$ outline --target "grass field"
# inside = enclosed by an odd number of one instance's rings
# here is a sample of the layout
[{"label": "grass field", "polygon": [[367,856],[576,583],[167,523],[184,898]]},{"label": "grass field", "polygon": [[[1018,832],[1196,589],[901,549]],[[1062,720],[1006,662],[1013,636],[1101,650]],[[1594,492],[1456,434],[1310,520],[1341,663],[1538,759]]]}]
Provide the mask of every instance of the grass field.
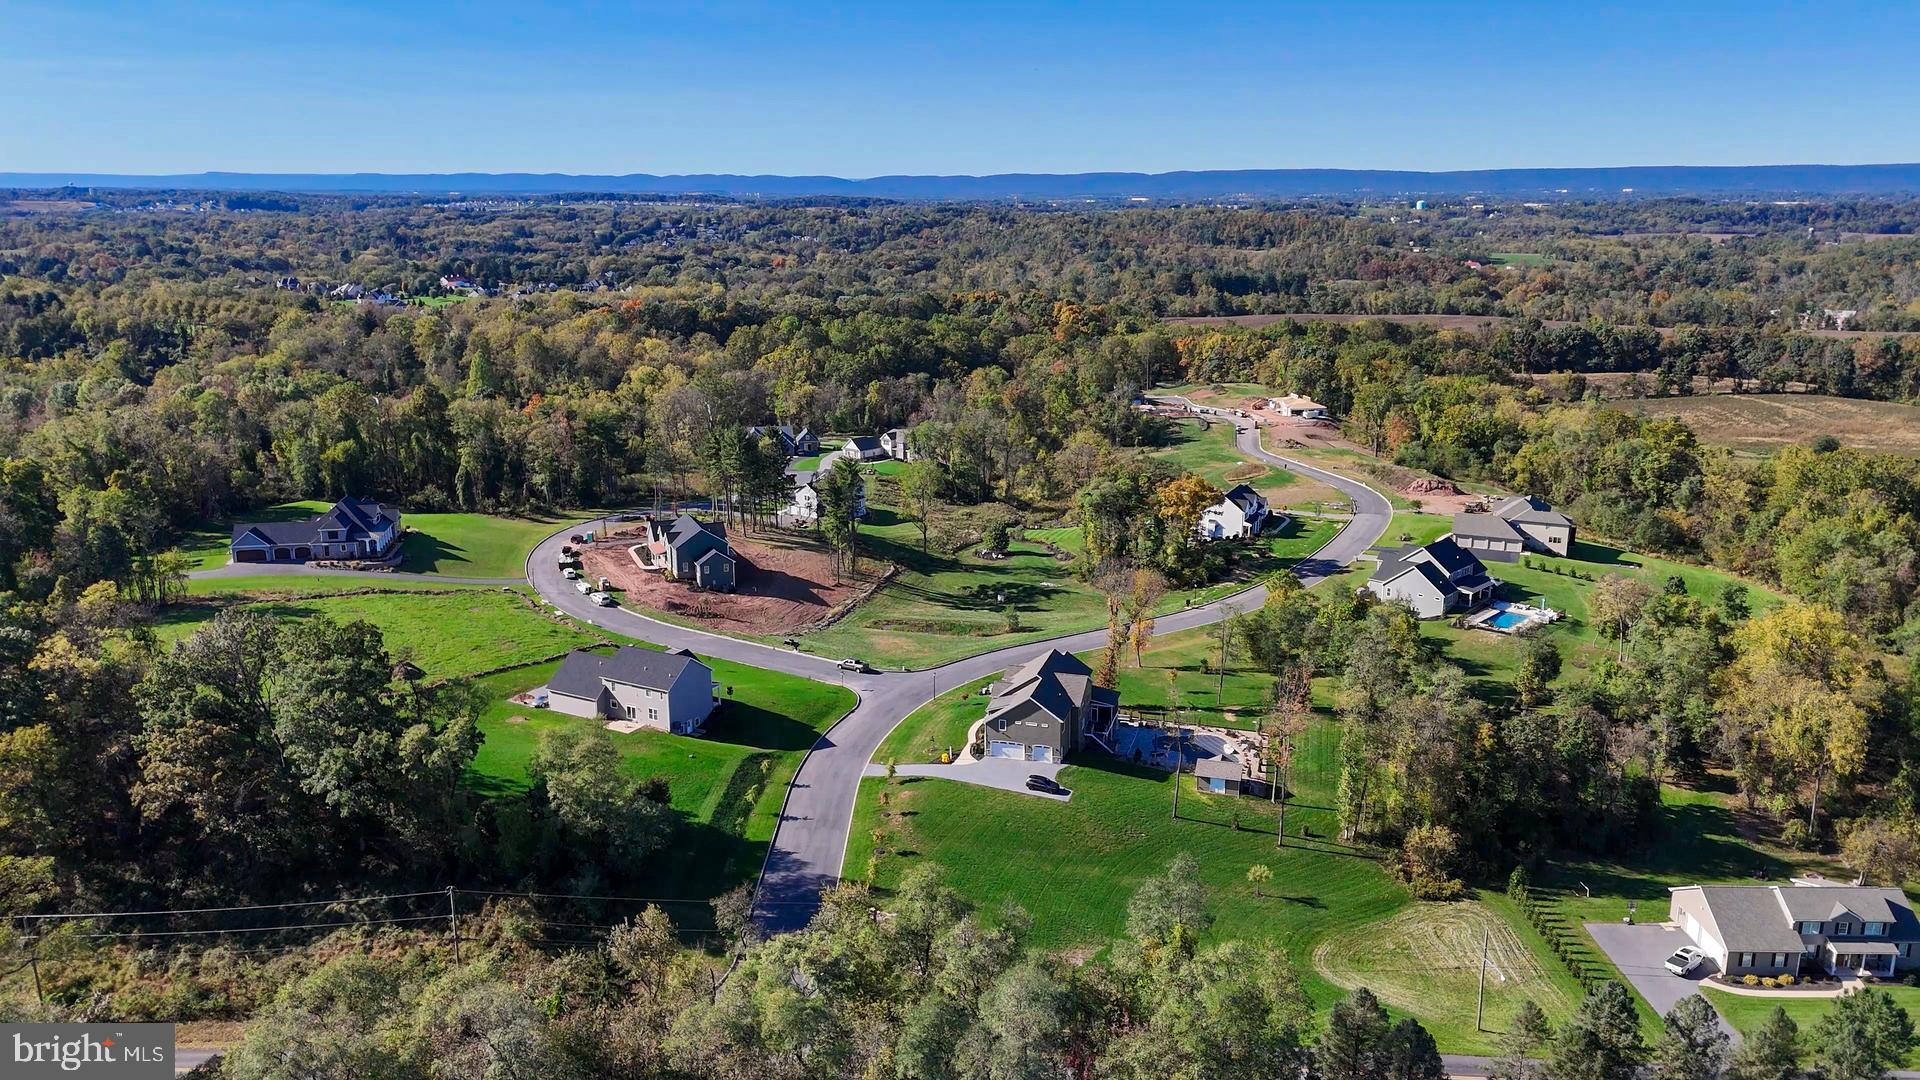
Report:
[{"label": "grass field", "polygon": [[937,762],[947,751],[957,752],[964,745],[969,728],[984,716],[987,699],[978,692],[999,676],[989,676],[943,693],[904,718],[880,745],[870,760],[877,763],[896,762]]},{"label": "grass field", "polygon": [[[1744,1034],[1760,1026],[1777,1006],[1784,1008],[1800,1029],[1803,1040],[1833,1007],[1833,999],[1780,1000],[1742,995],[1706,988],[1704,993],[1729,1024]],[[1881,988],[1911,1016],[1920,1019],[1920,988],[1893,985]],[[1920,1067],[1920,1047],[1910,1050],[1904,1063],[1907,1068]]]},{"label": "grass field", "polygon": [[[915,525],[878,504],[872,508],[861,539],[867,555],[896,562],[903,568],[893,581],[835,625],[802,637],[808,650],[822,655],[853,655],[877,666],[919,668],[1010,645],[1098,627],[1105,622],[1104,599],[1074,572],[1073,562],[1057,558],[1044,544],[1073,555],[1081,549],[1078,529],[1029,530],[1011,545],[1006,560],[983,560],[972,549],[955,555],[922,554]],[[1240,572],[1231,580],[1168,595],[1161,610],[1170,611],[1237,592],[1319,550],[1338,528],[1335,522],[1300,519],[1280,535],[1263,540],[1256,555],[1242,556]],[[1010,604],[1018,615],[1019,629],[1009,633],[1005,609]]]},{"label": "grass field", "polygon": [[1313,502],[1328,503],[1343,501],[1334,489],[1284,469],[1246,460],[1237,448],[1234,425],[1216,421],[1203,427],[1195,423],[1182,423],[1171,426],[1171,445],[1153,450],[1150,455],[1201,476],[1222,492],[1240,483],[1247,483],[1262,494],[1275,506],[1295,506]]},{"label": "grass field", "polygon": [[1785,445],[1806,445],[1820,435],[1830,435],[1851,448],[1920,456],[1920,407],[1886,402],[1803,394],[1731,395],[1718,394],[1615,401],[1613,407],[1654,417],[1682,419],[1702,441],[1752,453],[1764,453]]},{"label": "grass field", "polygon": [[[402,522],[410,531],[404,541],[403,571],[459,577],[521,577],[527,552],[542,539],[569,522],[582,520],[587,512],[574,515],[508,517],[468,513],[403,513]],[[226,564],[232,521],[213,522],[188,534],[180,546],[193,561],[192,569],[209,569]],[[280,505],[237,515],[241,521],[280,521],[308,519],[328,508],[332,504],[311,500]]]},{"label": "grass field", "polygon": [[[880,848],[874,884],[888,889],[909,866],[928,861],[941,865],[948,883],[989,912],[1012,900],[1033,917],[1032,943],[1045,949],[1095,949],[1124,934],[1126,897],[1181,851],[1194,855],[1213,894],[1211,908],[1217,920],[1207,939],[1272,942],[1290,956],[1315,1003],[1324,1009],[1344,993],[1344,986],[1315,965],[1320,956],[1341,979],[1366,962],[1368,985],[1389,988],[1393,1011],[1417,1015],[1450,1052],[1489,1052],[1497,1035],[1474,1033],[1470,1011],[1457,1011],[1457,973],[1419,972],[1386,956],[1362,962],[1348,941],[1370,950],[1405,931],[1406,895],[1369,852],[1325,840],[1338,832],[1332,807],[1337,733],[1327,730],[1298,757],[1286,847],[1275,848],[1273,808],[1258,799],[1198,794],[1184,776],[1178,821],[1171,816],[1171,777],[1091,754],[1059,775],[1075,795],[1065,804],[935,779],[864,780],[860,792],[844,873],[864,880],[870,856]],[[1495,906],[1504,898],[1490,897],[1478,918],[1504,927],[1515,970],[1536,981],[1523,983],[1555,1020],[1565,1017],[1569,976],[1552,968],[1532,931]],[[1266,864],[1274,875],[1256,899],[1245,875],[1250,865]],[[1447,989],[1440,1007],[1403,1008],[1401,1002],[1418,1003],[1427,984]]]},{"label": "grass field", "polygon": [[[809,746],[854,705],[853,694],[841,687],[704,657],[723,687],[723,700],[699,738],[649,731],[610,734],[632,775],[666,777],[672,805],[688,816],[687,829],[649,874],[649,895],[690,901],[669,911],[682,927],[703,928],[710,914],[701,903],[756,876],[778,823],[786,788]],[[544,684],[558,665],[552,663],[512,670],[480,681],[490,702],[478,725],[486,738],[473,764],[473,782],[481,791],[498,794],[526,789],[528,764],[544,731],[567,727],[596,727],[595,721],[514,705],[508,697]]]},{"label": "grass field", "polygon": [[[527,663],[603,640],[602,636],[548,618],[528,605],[529,590],[478,587],[394,593],[318,596],[294,600],[262,600],[241,605],[241,609],[287,619],[326,617],[343,622],[362,619],[379,627],[394,658],[411,660],[435,679],[467,675],[504,665]],[[220,610],[211,604],[170,608],[155,627],[161,640],[182,639]]]}]

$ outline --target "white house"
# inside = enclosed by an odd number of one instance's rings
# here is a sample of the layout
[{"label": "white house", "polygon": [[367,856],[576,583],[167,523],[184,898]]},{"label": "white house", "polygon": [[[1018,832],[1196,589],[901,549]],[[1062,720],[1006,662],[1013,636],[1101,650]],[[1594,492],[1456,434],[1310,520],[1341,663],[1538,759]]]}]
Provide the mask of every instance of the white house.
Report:
[{"label": "white house", "polygon": [[910,461],[917,457],[912,445],[911,431],[904,428],[893,428],[885,432],[879,437],[883,449],[887,456],[895,460]]},{"label": "white house", "polygon": [[843,445],[836,453],[858,462],[884,460],[891,456],[883,441],[885,436],[855,436],[847,439]]},{"label": "white house", "polygon": [[[782,514],[788,521],[798,524],[811,524],[818,521],[820,513],[820,486],[826,476],[827,468],[816,471],[801,471],[790,474],[794,485],[787,505],[782,509]],[[866,482],[862,476],[856,499],[855,516],[861,518],[866,517]],[[832,455],[821,463],[830,467]]]},{"label": "white house", "polygon": [[1247,484],[1239,484],[1224,494],[1221,500],[1204,510],[1197,526],[1197,532],[1202,539],[1250,538],[1259,535],[1268,524],[1270,512],[1267,500]]},{"label": "white house", "polygon": [[1328,411],[1326,407],[1303,396],[1295,394],[1288,395],[1270,400],[1270,407],[1284,416],[1305,419],[1328,419]]},{"label": "white house", "polygon": [[624,646],[611,656],[577,650],[566,658],[545,687],[549,707],[572,716],[618,721],[677,734],[688,734],[698,729],[718,702],[711,669],[685,649],[666,652]]}]

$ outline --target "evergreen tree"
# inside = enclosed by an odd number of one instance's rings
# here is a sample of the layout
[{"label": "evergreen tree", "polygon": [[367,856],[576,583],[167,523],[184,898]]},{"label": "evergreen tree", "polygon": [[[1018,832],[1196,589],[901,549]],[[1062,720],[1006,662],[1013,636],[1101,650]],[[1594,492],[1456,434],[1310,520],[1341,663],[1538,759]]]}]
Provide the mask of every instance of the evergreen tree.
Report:
[{"label": "evergreen tree", "polygon": [[1716,1080],[1721,1076],[1729,1054],[1731,1039],[1721,1027],[1718,1014],[1704,997],[1694,994],[1682,999],[1664,1016],[1665,1033],[1653,1052],[1653,1080]]},{"label": "evergreen tree", "polygon": [[[1542,1080],[1546,1073],[1546,1065],[1537,1057],[1552,1041],[1553,1033],[1545,1013],[1529,998],[1521,1003],[1500,1042],[1500,1053],[1492,1075],[1498,1080]],[[1522,872],[1516,867],[1515,875]]]},{"label": "evergreen tree", "polygon": [[1799,1028],[1782,1007],[1776,1007],[1759,1027],[1747,1035],[1733,1057],[1725,1075],[1728,1080],[1792,1080],[1800,1074],[1801,1051],[1798,1042]]},{"label": "evergreen tree", "polygon": [[1833,1009],[1820,1022],[1814,1032],[1819,1075],[1825,1080],[1878,1080],[1903,1061],[1915,1038],[1911,1017],[1884,992],[1864,990],[1835,999]]},{"label": "evergreen tree", "polygon": [[1610,981],[1590,990],[1560,1033],[1549,1070],[1550,1080],[1634,1080],[1646,1052],[1631,996],[1623,985]]},{"label": "evergreen tree", "polygon": [[1385,1010],[1370,991],[1363,987],[1355,989],[1333,1007],[1328,1016],[1326,1027],[1315,1046],[1314,1059],[1321,1080],[1377,1080],[1383,1074],[1382,1043],[1389,1029]]}]

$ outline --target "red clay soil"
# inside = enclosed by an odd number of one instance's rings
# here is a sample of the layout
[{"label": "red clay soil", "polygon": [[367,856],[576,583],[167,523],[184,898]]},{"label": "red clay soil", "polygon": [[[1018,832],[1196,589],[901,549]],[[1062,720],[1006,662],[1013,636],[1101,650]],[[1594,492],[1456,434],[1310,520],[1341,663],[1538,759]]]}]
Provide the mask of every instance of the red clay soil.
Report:
[{"label": "red clay soil", "polygon": [[603,576],[625,595],[620,597],[623,606],[666,613],[723,632],[749,634],[796,633],[826,616],[834,607],[851,599],[874,580],[868,573],[835,585],[828,554],[810,547],[752,541],[735,534],[731,538],[736,564],[736,593],[696,591],[690,584],[668,581],[660,573],[640,570],[627,551],[639,538],[632,534],[582,548],[582,572],[596,582]]}]

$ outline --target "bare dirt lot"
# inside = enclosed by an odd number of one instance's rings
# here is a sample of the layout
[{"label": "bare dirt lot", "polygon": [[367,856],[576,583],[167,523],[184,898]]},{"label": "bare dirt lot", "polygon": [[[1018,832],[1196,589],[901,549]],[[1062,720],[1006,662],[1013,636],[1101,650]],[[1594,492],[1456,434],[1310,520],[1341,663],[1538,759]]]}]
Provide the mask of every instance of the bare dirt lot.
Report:
[{"label": "bare dirt lot", "polygon": [[661,574],[640,569],[627,550],[640,539],[631,532],[582,549],[582,573],[594,581],[603,576],[622,593],[622,604],[636,609],[661,612],[728,633],[759,634],[794,633],[811,626],[873,584],[879,571],[872,570],[836,584],[828,555],[806,538],[769,535],[749,538],[735,534],[731,536],[736,563],[736,593],[699,592],[688,584],[666,580]]}]

